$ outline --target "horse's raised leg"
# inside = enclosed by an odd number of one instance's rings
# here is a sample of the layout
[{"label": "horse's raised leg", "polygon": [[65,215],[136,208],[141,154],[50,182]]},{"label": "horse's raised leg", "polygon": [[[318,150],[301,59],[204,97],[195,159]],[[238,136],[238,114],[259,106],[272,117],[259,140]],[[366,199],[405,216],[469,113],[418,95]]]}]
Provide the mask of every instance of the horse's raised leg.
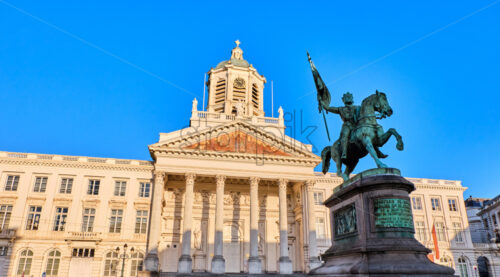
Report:
[{"label": "horse's raised leg", "polygon": [[381,162],[377,155],[376,151],[373,146],[371,139],[369,136],[365,136],[362,141],[365,148],[374,160],[378,168],[387,168],[387,164],[386,166],[383,162]]},{"label": "horse's raised leg", "polygon": [[389,140],[392,135],[396,138],[397,141],[396,148],[400,151],[404,149],[404,144],[401,135],[393,128],[389,128],[388,131],[383,134],[379,136],[379,145],[382,146]]}]

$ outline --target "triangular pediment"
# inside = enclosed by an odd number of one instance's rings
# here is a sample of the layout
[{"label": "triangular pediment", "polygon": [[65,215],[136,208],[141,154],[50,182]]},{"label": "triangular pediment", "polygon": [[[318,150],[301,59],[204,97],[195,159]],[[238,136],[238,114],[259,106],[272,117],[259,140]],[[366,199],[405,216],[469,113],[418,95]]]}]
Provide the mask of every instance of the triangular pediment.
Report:
[{"label": "triangular pediment", "polygon": [[188,128],[167,134],[168,138],[152,145],[149,148],[153,155],[156,152],[167,152],[174,153],[178,155],[183,153],[188,154],[196,153],[201,156],[215,154],[221,155],[221,157],[229,155],[233,157],[238,156],[252,156],[289,159],[304,159],[313,162],[319,162],[320,158],[310,151],[310,147],[285,135],[278,131],[270,131],[243,121],[234,121],[223,125],[213,127],[209,127],[199,131],[194,128]]},{"label": "triangular pediment", "polygon": [[181,148],[184,149],[190,149],[204,151],[228,152],[237,153],[260,154],[265,154],[281,156],[292,156],[291,154],[286,152],[278,145],[273,145],[258,138],[253,135],[239,130],[236,130],[229,133],[224,133],[218,134],[216,137],[210,138]]}]

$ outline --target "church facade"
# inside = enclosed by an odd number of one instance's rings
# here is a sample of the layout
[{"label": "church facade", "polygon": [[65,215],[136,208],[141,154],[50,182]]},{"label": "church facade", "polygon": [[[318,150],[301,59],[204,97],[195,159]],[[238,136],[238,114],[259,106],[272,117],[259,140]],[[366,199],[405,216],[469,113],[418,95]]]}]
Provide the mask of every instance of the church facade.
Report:
[{"label": "church facade", "polygon": [[[220,63],[209,71],[207,110],[199,110],[197,100],[193,101],[189,127],[169,133],[160,133],[159,141],[148,146],[153,161],[146,161],[24,153],[0,152],[0,276],[104,276],[138,276],[140,271],[178,272],[253,273],[278,272],[282,273],[305,272],[321,264],[320,255],[330,246],[332,225],[329,213],[322,203],[343,180],[331,174],[324,175],[313,170],[322,160],[312,152],[312,147],[285,135],[284,113],[280,107],[277,118],[265,117],[263,95],[266,79],[243,58],[243,52],[238,45],[232,50],[230,59]],[[411,194],[416,238],[433,251],[433,261],[454,267],[466,276],[474,276],[474,256],[463,199],[464,188],[459,181],[420,179],[410,179],[418,189]]]}]

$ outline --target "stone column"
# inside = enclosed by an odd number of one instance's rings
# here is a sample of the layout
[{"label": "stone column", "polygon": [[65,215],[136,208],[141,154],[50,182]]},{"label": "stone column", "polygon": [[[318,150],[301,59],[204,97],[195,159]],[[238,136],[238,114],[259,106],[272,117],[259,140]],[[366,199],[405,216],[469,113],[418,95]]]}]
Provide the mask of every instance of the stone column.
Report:
[{"label": "stone column", "polygon": [[309,253],[309,259],[308,263],[309,267],[309,270],[311,270],[320,266],[321,266],[321,262],[318,258],[317,253],[317,246],[315,224],[316,214],[315,216],[314,190],[313,192],[315,181],[313,180],[308,180],[306,183],[307,202],[307,206],[308,216],[307,214],[308,223]]},{"label": "stone column", "polygon": [[185,196],[184,207],[183,226],[182,249],[182,253],[179,259],[178,268],[178,273],[191,273],[192,271],[191,245],[192,223],[192,212],[194,193],[194,184],[196,175],[193,173],[186,173],[185,177],[186,179]]},{"label": "stone column", "polygon": [[280,239],[280,249],[279,268],[280,274],[292,274],[293,270],[291,261],[289,257],[288,248],[288,227],[287,218],[288,214],[287,205],[287,186],[288,180],[284,179],[279,179],[279,217]]},{"label": "stone column", "polygon": [[223,204],[224,192],[224,188],[226,176],[218,175],[216,177],[216,205],[215,226],[214,249],[214,255],[212,259],[211,265],[211,269],[212,273],[220,274],[225,273],[225,260],[223,256],[223,237],[224,209]]},{"label": "stone column", "polygon": [[250,256],[248,260],[248,269],[250,274],[262,274],[262,267],[261,262],[258,256],[258,227],[259,209],[258,188],[259,182],[259,178],[255,177],[251,177],[250,180]]},{"label": "stone column", "polygon": [[164,187],[166,180],[167,176],[165,172],[159,171],[154,172],[154,181],[152,194],[151,201],[151,205],[149,223],[149,232],[147,248],[148,253],[145,260],[145,267],[146,271],[158,272],[159,268],[158,249],[159,239],[161,230],[161,223],[162,199]]}]

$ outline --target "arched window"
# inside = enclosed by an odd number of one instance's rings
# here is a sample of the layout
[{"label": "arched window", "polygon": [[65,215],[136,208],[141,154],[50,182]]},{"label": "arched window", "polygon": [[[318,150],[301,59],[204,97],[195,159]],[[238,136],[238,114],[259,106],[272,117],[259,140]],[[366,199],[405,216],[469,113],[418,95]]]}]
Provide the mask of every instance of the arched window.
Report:
[{"label": "arched window", "polygon": [[480,256],[477,260],[478,267],[479,277],[490,277],[490,267],[489,262],[487,258],[483,256]]},{"label": "arched window", "polygon": [[118,259],[118,253],[114,251],[113,251],[106,253],[104,272],[104,276],[116,276],[117,272],[117,268],[119,260]]},{"label": "arched window", "polygon": [[452,263],[451,258],[450,258],[447,256],[442,256],[440,259],[440,263],[449,267],[452,267]]},{"label": "arched window", "polygon": [[33,257],[33,253],[31,250],[27,249],[22,251],[20,255],[19,260],[17,271],[17,275],[28,275],[30,274]]},{"label": "arched window", "polygon": [[131,254],[131,265],[130,276],[137,276],[138,272],[143,270],[143,265],[144,255],[141,253],[136,253],[138,252]]},{"label": "arched window", "polygon": [[458,269],[460,276],[461,277],[468,277],[468,268],[466,260],[464,257],[459,257],[458,260]]},{"label": "arched window", "polygon": [[45,269],[46,276],[57,276],[58,274],[59,267],[61,258],[61,252],[57,250],[53,250],[49,252],[47,260],[46,271]]}]

